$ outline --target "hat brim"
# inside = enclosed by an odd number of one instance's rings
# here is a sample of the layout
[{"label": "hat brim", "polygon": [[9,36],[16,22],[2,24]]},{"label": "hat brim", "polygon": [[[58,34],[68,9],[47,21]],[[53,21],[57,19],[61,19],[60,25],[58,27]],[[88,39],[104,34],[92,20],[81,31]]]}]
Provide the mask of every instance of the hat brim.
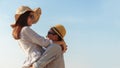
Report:
[{"label": "hat brim", "polygon": [[28,9],[24,12],[19,14],[15,14],[15,20],[17,21],[19,17],[19,16],[27,11],[33,11],[34,13],[33,12],[34,16],[34,19],[33,24],[36,24],[38,21],[40,17],[41,13],[41,9],[39,8],[35,8],[34,10],[30,9]]},{"label": "hat brim", "polygon": [[61,35],[55,28],[56,27],[52,27],[53,31],[55,31],[55,33],[56,33],[60,36],[63,41],[64,39]]},{"label": "hat brim", "polygon": [[34,19],[33,24],[37,23],[40,17],[41,13],[41,9],[40,8],[36,8],[33,10],[34,14]]}]

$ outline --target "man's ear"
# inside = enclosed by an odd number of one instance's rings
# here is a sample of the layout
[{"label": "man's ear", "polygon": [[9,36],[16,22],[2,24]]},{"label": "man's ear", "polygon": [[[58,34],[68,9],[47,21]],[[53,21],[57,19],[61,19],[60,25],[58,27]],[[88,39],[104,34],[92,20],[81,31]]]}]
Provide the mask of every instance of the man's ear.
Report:
[{"label": "man's ear", "polygon": [[57,41],[58,39],[58,35],[54,35],[54,37]]}]

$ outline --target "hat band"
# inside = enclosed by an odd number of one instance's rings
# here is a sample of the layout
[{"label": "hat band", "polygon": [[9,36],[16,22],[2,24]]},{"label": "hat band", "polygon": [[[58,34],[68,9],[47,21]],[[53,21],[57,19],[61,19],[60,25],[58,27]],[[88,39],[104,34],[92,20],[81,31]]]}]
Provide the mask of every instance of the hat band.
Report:
[{"label": "hat band", "polygon": [[59,37],[63,37],[61,33],[54,27],[53,28],[60,34],[57,34],[61,36]]}]

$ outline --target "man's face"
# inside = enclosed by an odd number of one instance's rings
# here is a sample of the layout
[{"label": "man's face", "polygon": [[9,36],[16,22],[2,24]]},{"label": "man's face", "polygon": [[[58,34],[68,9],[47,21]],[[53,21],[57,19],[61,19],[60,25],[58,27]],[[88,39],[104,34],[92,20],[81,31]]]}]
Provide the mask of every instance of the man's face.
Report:
[{"label": "man's face", "polygon": [[54,31],[50,29],[48,32],[47,36],[50,40],[57,41],[58,40],[58,36],[57,35]]}]

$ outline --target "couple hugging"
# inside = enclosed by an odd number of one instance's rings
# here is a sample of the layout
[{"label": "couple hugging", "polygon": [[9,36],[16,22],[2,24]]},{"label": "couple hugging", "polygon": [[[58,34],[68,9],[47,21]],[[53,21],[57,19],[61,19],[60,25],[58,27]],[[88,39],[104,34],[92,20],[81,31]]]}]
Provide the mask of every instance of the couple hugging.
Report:
[{"label": "couple hugging", "polygon": [[30,27],[38,21],[40,17],[41,13],[41,9],[39,8],[37,8],[33,10],[27,6],[20,6],[17,10],[15,16],[15,23],[11,25],[12,29],[13,29],[12,32],[13,38],[18,41],[19,45],[21,48],[25,53],[27,57],[26,58],[26,59],[23,64],[22,68],[65,68],[64,59],[63,55],[67,49],[67,46],[64,40],[64,37],[66,33],[66,30],[63,25],[59,24],[56,25],[50,28],[47,34],[47,38],[45,38],[42,36],[38,34],[33,30]]}]

